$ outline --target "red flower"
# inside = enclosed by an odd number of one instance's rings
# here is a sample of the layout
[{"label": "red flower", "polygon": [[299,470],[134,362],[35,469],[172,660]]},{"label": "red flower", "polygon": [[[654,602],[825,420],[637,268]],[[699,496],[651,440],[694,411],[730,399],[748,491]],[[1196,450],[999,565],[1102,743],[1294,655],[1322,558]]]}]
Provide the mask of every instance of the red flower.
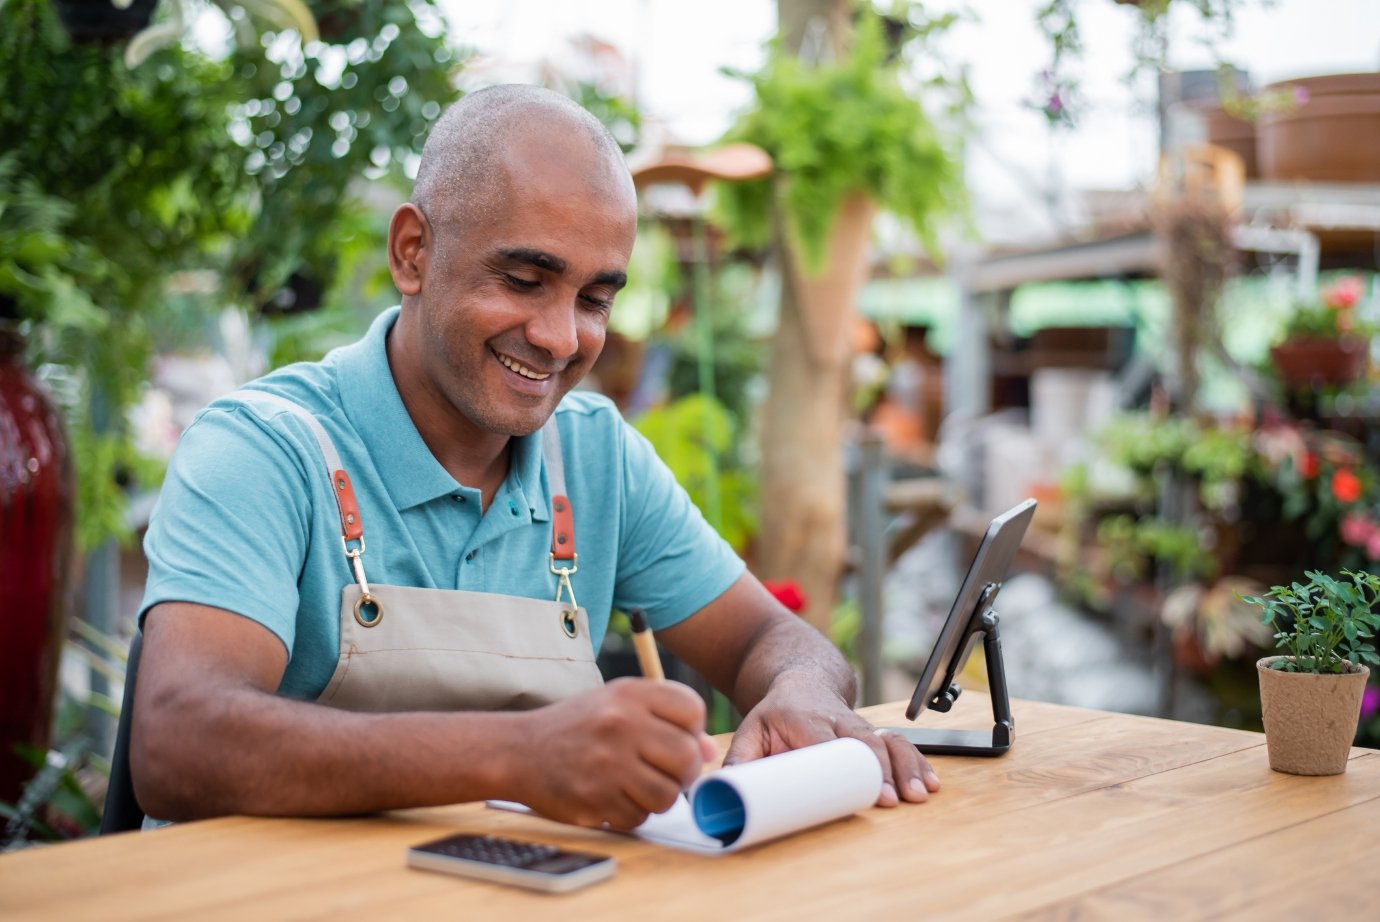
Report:
[{"label": "red flower", "polygon": [[1300,474],[1306,479],[1312,479],[1318,476],[1319,472],[1319,460],[1317,455],[1311,452],[1307,452],[1302,455],[1298,465]]},{"label": "red flower", "polygon": [[781,581],[777,582],[763,581],[763,586],[785,607],[793,613],[800,613],[807,605],[807,601],[803,592],[798,584],[794,581]]},{"label": "red flower", "polygon": [[1349,276],[1341,279],[1331,286],[1323,290],[1321,295],[1324,305],[1330,308],[1340,310],[1350,309],[1358,303],[1363,292],[1363,282],[1359,276]]},{"label": "red flower", "polygon": [[1334,496],[1340,503],[1353,503],[1361,497],[1362,487],[1359,477],[1350,470],[1344,468],[1336,471],[1332,477],[1331,488]]}]

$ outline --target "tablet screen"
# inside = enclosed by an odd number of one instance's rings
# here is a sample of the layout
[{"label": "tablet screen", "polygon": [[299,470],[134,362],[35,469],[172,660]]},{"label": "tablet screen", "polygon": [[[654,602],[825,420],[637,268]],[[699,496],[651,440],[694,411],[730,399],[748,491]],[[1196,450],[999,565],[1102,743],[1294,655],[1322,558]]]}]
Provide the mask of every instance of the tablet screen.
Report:
[{"label": "tablet screen", "polygon": [[965,641],[970,636],[969,625],[973,618],[981,616],[991,597],[979,609],[985,587],[992,583],[998,587],[1007,578],[1010,567],[1036,507],[1035,499],[1027,499],[991,521],[974,557],[928,659],[906,712],[906,718],[912,720],[946,690],[963,667],[967,652]]}]

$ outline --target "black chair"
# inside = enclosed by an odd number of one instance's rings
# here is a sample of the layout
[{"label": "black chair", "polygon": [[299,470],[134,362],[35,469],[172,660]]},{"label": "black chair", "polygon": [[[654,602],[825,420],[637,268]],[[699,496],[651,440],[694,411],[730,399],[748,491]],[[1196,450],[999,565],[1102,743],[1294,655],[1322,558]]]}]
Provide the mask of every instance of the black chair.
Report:
[{"label": "black chair", "polygon": [[138,802],[134,791],[129,762],[129,740],[135,689],[142,644],[142,631],[136,631],[129,650],[125,683],[115,745],[112,756],[110,778],[106,794],[100,830],[101,835],[139,829],[143,825],[144,813]]}]

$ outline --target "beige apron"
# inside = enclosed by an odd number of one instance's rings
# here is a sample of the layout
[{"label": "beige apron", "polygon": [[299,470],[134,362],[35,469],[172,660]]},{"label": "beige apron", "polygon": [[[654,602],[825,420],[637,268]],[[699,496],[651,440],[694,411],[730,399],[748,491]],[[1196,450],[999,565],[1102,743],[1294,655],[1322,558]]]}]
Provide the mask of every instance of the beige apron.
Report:
[{"label": "beige apron", "polygon": [[559,433],[553,416],[542,430],[543,452],[552,504],[553,539],[547,568],[557,579],[556,599],[550,601],[490,593],[369,584],[363,566],[365,548],[362,522],[351,484],[332,441],[315,415],[289,400],[260,391],[240,391],[245,400],[291,411],[308,426],[317,440],[339,509],[344,553],[355,580],[342,588],[339,655],[335,671],[318,702],[354,711],[533,709],[602,684],[589,634],[587,613],[576,605],[570,577],[577,569],[572,512],[565,488]]}]

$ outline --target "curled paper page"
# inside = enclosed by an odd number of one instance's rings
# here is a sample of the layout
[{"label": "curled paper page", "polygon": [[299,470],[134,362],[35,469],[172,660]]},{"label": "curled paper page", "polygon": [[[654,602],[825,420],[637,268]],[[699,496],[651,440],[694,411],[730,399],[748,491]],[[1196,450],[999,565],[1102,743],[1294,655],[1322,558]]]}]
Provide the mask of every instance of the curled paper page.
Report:
[{"label": "curled paper page", "polygon": [[[702,776],[668,812],[652,815],[631,834],[662,845],[709,854],[733,852],[838,819],[872,806],[880,795],[883,769],[870,748],[858,739],[844,738],[723,768]],[[490,801],[493,808],[528,811],[517,803]]]}]

